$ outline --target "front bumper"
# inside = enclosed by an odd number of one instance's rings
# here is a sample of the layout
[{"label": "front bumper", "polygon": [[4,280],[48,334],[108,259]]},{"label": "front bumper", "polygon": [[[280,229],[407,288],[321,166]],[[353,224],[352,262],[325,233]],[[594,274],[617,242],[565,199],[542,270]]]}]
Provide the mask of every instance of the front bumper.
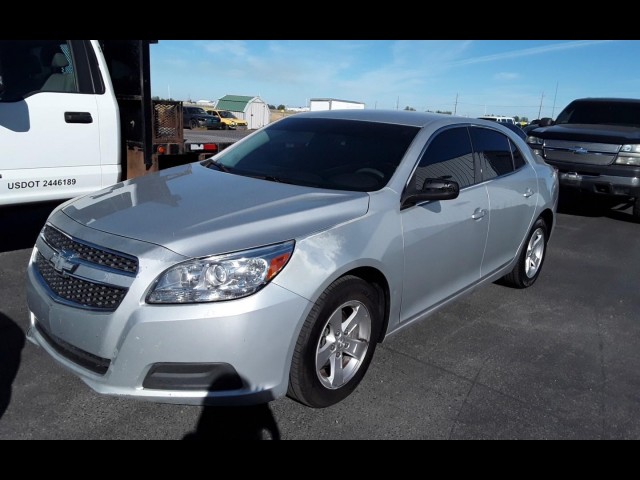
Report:
[{"label": "front bumper", "polygon": [[558,169],[559,183],[564,187],[577,189],[593,193],[599,194],[634,197],[640,196],[640,168],[629,167],[618,165],[597,166],[574,164],[544,160]]},{"label": "front bumper", "polygon": [[[35,266],[31,262],[28,267],[27,298],[31,319],[30,340],[43,348],[60,364],[78,376],[95,391],[104,394],[132,397],[166,403],[205,405],[262,403],[286,395],[289,371],[294,346],[302,324],[312,305],[307,300],[273,283],[251,297],[227,302],[182,305],[149,305],[140,300],[126,299],[115,312],[107,313],[81,309],[55,302],[43,286]],[[114,336],[118,339],[110,353],[86,345],[97,344],[95,338]],[[208,389],[198,385],[202,379],[210,379],[213,383]],[[137,295],[133,285],[128,295]],[[193,369],[202,366],[200,374]]]}]

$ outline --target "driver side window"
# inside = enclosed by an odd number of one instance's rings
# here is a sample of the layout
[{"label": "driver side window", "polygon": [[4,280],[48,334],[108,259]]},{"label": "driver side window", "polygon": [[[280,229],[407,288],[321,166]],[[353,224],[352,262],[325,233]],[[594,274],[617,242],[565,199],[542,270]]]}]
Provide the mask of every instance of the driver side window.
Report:
[{"label": "driver side window", "polygon": [[75,67],[70,47],[66,40],[30,40],[18,41],[9,40],[0,42],[0,64],[2,68],[0,74],[2,78],[3,88],[0,94],[0,101],[9,102],[19,101],[29,95],[40,91],[59,92],[78,92],[75,74]]},{"label": "driver side window", "polygon": [[436,178],[456,181],[461,189],[475,184],[474,161],[470,139],[467,127],[457,127],[448,129],[436,134],[423,154],[409,187],[420,190],[427,178]]}]

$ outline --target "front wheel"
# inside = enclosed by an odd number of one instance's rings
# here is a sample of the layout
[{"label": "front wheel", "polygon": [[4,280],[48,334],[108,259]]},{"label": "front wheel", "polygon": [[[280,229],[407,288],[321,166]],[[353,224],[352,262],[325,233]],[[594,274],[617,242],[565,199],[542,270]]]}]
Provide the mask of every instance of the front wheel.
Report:
[{"label": "front wheel", "polygon": [[540,273],[545,257],[548,238],[548,229],[546,224],[543,219],[539,218],[534,224],[528,236],[524,247],[513,270],[503,278],[504,283],[515,288],[526,288],[534,284]]},{"label": "front wheel", "polygon": [[328,407],[342,400],[353,392],[364,376],[373,356],[382,323],[378,292],[373,286],[358,277],[346,276],[337,280],[327,288],[309,314],[303,326],[295,347],[291,368],[288,394],[291,398],[311,407],[318,408]]},{"label": "front wheel", "polygon": [[194,129],[198,128],[199,124],[198,124],[197,120],[191,120],[189,126],[190,129]]}]

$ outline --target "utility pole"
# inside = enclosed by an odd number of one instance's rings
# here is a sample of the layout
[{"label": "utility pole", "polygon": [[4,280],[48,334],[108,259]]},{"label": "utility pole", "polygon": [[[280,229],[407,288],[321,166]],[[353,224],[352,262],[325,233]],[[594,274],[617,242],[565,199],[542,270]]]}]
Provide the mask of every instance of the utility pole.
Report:
[{"label": "utility pole", "polygon": [[399,108],[399,96],[397,97],[396,110],[400,109]]},{"label": "utility pole", "polygon": [[457,111],[458,95],[458,93],[456,93],[456,98],[454,108],[454,116],[456,115]]},{"label": "utility pole", "polygon": [[540,118],[541,112],[543,101],[544,96],[544,92],[542,92],[540,106],[538,115],[538,119]]},{"label": "utility pole", "polygon": [[551,118],[552,117],[553,119],[554,115],[555,107],[557,95],[558,87],[559,82],[558,81],[556,85],[556,89],[555,91],[553,105]]}]

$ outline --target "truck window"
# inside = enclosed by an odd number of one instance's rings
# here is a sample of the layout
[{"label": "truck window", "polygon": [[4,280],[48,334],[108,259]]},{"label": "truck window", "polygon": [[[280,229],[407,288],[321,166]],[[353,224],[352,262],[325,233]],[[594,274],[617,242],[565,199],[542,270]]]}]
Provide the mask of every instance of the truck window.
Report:
[{"label": "truck window", "polygon": [[586,101],[574,101],[561,112],[556,121],[557,124],[589,124],[612,125],[619,125],[636,127],[640,126],[640,103],[636,102],[601,102],[584,100]]},{"label": "truck window", "polygon": [[28,96],[42,91],[55,92],[77,92],[76,68],[69,44],[66,40],[38,40],[22,41],[2,40],[0,44],[0,76],[2,80],[2,88],[0,88],[0,102],[15,102],[23,99]]}]

